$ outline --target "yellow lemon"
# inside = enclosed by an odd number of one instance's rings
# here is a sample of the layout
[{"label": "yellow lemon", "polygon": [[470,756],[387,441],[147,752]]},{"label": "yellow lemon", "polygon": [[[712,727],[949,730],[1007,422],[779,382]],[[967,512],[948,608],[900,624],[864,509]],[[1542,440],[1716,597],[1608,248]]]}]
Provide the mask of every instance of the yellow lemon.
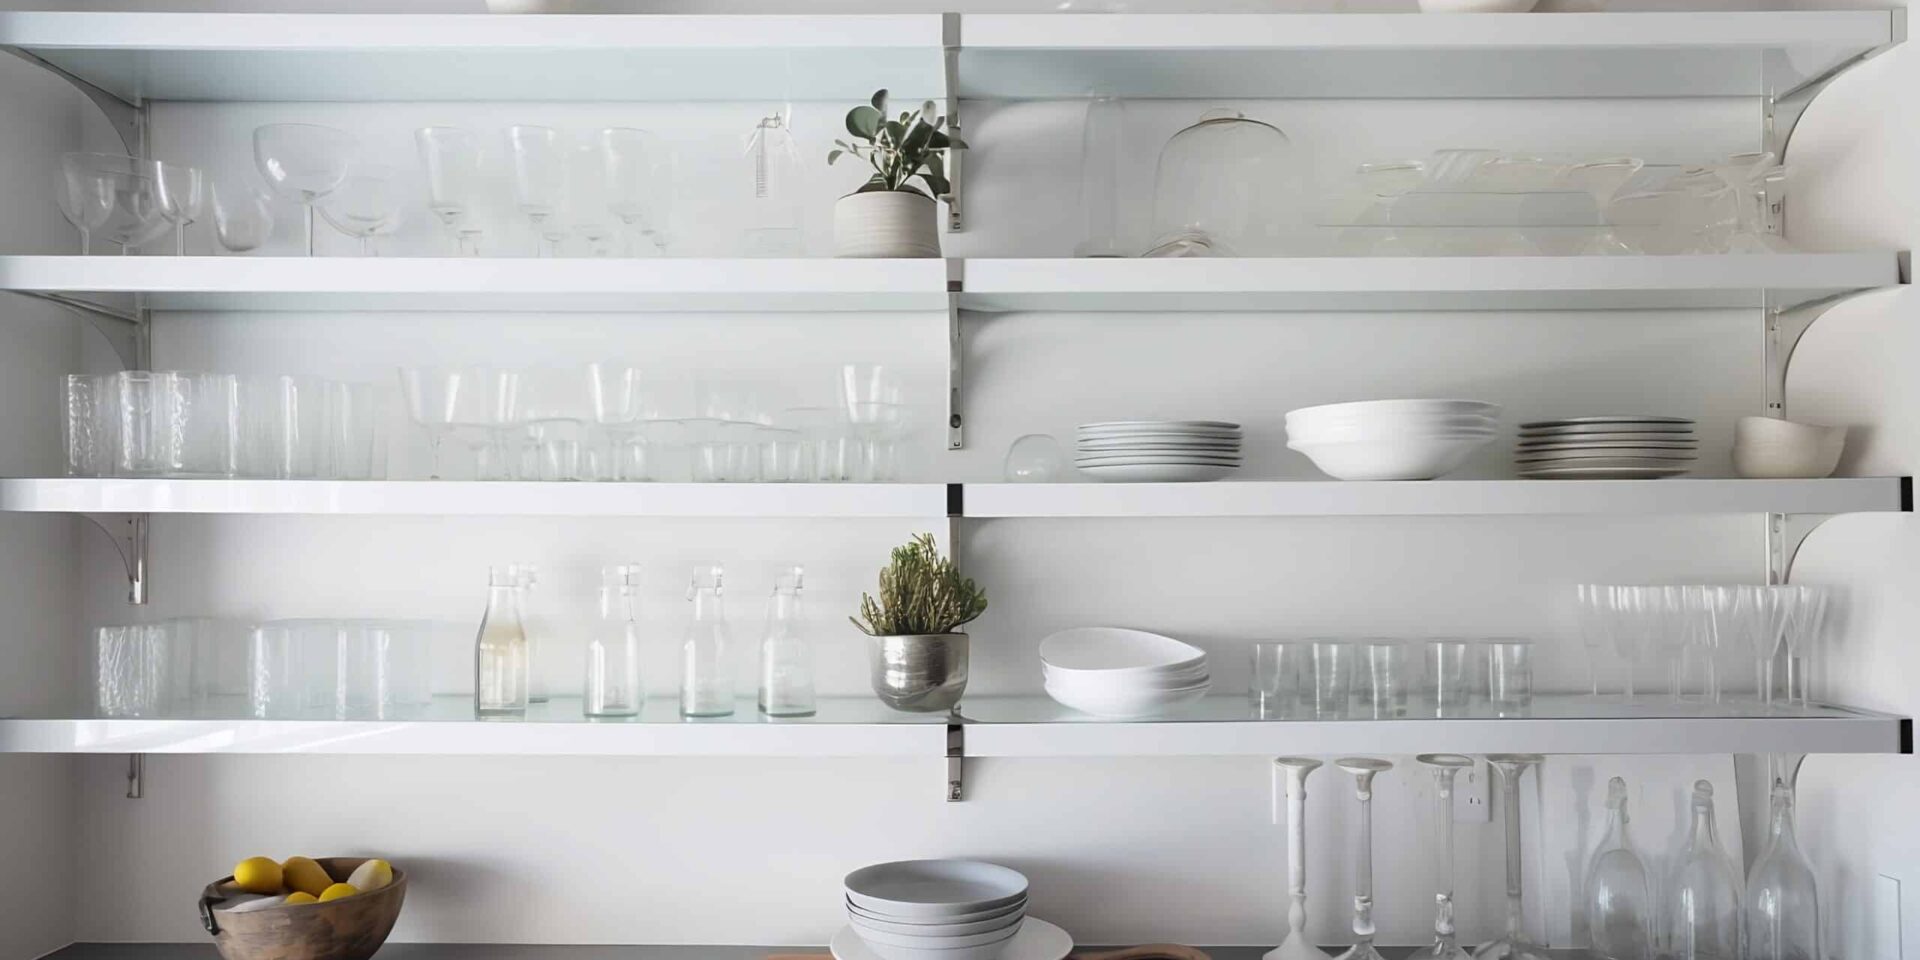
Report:
[{"label": "yellow lemon", "polygon": [[296,856],[288,859],[280,865],[287,888],[317,897],[334,882],[321,865],[309,858]]},{"label": "yellow lemon", "polygon": [[327,887],[318,897],[318,901],[323,903],[356,895],[359,891],[351,885],[346,883],[336,883]]},{"label": "yellow lemon", "polygon": [[393,882],[392,866],[386,861],[379,859],[369,859],[356,868],[346,882],[360,892],[371,892],[382,888]]},{"label": "yellow lemon", "polygon": [[284,905],[293,905],[312,904],[318,902],[318,898],[304,892],[294,892],[286,897],[284,901]]},{"label": "yellow lemon", "polygon": [[246,892],[265,895],[278,894],[282,889],[283,871],[280,865],[265,857],[250,857],[236,864],[233,874],[236,885]]}]

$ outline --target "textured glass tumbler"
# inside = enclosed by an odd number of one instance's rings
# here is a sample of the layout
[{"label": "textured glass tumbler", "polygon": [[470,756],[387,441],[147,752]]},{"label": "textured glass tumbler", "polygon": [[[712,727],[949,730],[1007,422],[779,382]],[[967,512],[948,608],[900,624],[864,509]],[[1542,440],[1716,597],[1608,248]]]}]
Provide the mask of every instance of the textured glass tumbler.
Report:
[{"label": "textured glass tumbler", "polygon": [[1398,640],[1368,640],[1358,645],[1358,669],[1360,673],[1355,683],[1360,708],[1364,715],[1376,718],[1400,717],[1407,713],[1408,692],[1406,643]]},{"label": "textured glass tumbler", "polygon": [[1354,657],[1352,645],[1343,641],[1317,640],[1312,645],[1312,682],[1305,705],[1313,717],[1321,719],[1343,719],[1347,717],[1351,688],[1352,665]]},{"label": "textured glass tumbler", "polygon": [[1523,711],[1531,708],[1533,696],[1533,641],[1517,639],[1497,639],[1487,641],[1487,660],[1488,694],[1491,705],[1499,712]]},{"label": "textured glass tumbler", "polygon": [[1460,639],[1434,639],[1426,642],[1427,693],[1436,716],[1458,716],[1466,714],[1472,705],[1474,686],[1472,679],[1473,661],[1471,656],[1473,641]]},{"label": "textured glass tumbler", "polygon": [[1311,658],[1313,646],[1310,642],[1297,641],[1260,641],[1251,646],[1251,668],[1249,692],[1249,706],[1256,718],[1271,719],[1298,716],[1301,710],[1303,678],[1311,678]]}]

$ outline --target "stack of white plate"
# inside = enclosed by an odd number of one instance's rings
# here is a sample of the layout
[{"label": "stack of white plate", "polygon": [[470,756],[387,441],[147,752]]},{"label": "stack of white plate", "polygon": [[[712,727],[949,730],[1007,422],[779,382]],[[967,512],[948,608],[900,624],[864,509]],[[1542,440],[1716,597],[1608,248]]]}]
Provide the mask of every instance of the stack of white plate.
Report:
[{"label": "stack of white plate", "polygon": [[890,862],[868,866],[847,875],[844,883],[850,928],[867,949],[884,960],[995,960],[1022,928],[1028,901],[1028,880],[1023,874],[999,865],[976,861],[939,859]]},{"label": "stack of white plate", "polygon": [[1522,423],[1515,457],[1520,477],[1547,479],[1648,479],[1681,476],[1691,472],[1697,459],[1698,442],[1692,419],[1655,416],[1602,416]]},{"label": "stack of white plate", "polygon": [[1205,651],[1180,641],[1144,631],[1103,627],[1069,629],[1049,636],[1039,644],[1047,694],[1061,704],[1102,718],[1141,718],[1161,715],[1205,697],[1211,684]]},{"label": "stack of white plate", "polygon": [[1286,414],[1288,447],[1306,455],[1324,473],[1342,480],[1431,480],[1459,468],[1476,449],[1492,441],[1498,430],[1499,406],[1474,400],[1402,399],[1331,404],[1294,410]]},{"label": "stack of white plate", "polygon": [[1241,429],[1238,424],[1215,421],[1122,421],[1085,424],[1078,428],[1076,464],[1081,471],[1103,480],[1130,482],[1211,481],[1229,476],[1241,466]]}]

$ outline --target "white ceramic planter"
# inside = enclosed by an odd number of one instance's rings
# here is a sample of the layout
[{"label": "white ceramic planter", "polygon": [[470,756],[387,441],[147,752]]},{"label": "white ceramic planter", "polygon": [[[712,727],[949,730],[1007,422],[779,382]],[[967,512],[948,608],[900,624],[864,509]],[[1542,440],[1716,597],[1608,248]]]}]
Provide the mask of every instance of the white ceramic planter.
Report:
[{"label": "white ceramic planter", "polygon": [[844,258],[936,258],[941,255],[936,222],[937,204],[922,194],[901,191],[878,191],[844,196],[836,203],[834,217],[835,255]]}]

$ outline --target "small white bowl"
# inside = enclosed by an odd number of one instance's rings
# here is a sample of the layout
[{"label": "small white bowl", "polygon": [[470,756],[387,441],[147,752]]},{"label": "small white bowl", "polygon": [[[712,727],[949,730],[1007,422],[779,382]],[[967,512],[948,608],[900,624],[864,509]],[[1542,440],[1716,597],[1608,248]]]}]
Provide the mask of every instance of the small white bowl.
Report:
[{"label": "small white bowl", "polygon": [[978,934],[956,936],[936,935],[895,934],[870,926],[871,922],[856,917],[850,918],[857,935],[871,946],[887,946],[926,949],[953,949],[979,947],[1004,942],[1017,934],[1024,919],[1023,914],[998,929]]},{"label": "small white bowl", "polygon": [[1178,690],[1100,694],[1048,684],[1045,689],[1050,697],[1063,705],[1093,716],[1114,719],[1134,719],[1160,716],[1204,698],[1210,689],[1210,683],[1202,683],[1195,686]]},{"label": "small white bowl", "polygon": [[1828,477],[1835,471],[1844,450],[1847,428],[1843,426],[1831,427],[1764,417],[1749,417],[1738,420],[1733,455],[1735,470],[1741,477],[1779,479]]},{"label": "small white bowl", "polygon": [[884,862],[861,868],[845,876],[844,885],[849,902],[865,911],[894,920],[937,920],[951,922],[971,914],[1006,907],[1026,899],[1029,880],[1022,874],[1004,866],[978,861],[943,859]]},{"label": "small white bowl", "polygon": [[1501,410],[1497,404],[1474,400],[1412,398],[1346,402],[1298,408],[1287,413],[1289,419],[1299,416],[1329,416],[1347,414],[1389,415],[1394,414],[1446,414],[1497,417]]},{"label": "small white bowl", "polygon": [[1323,472],[1336,479],[1370,481],[1435,479],[1457,469],[1480,447],[1491,441],[1492,435],[1448,437],[1404,437],[1387,440],[1355,442],[1303,442],[1290,439],[1288,447],[1304,454]]},{"label": "small white bowl", "polygon": [[1000,931],[1023,922],[1026,910],[1026,902],[1022,901],[1017,908],[1005,915],[977,921],[952,923],[907,923],[876,918],[850,905],[847,911],[848,918],[852,926],[890,935],[929,938],[946,938],[972,936]]},{"label": "small white bowl", "polygon": [[1015,916],[1024,916],[1028,907],[1028,898],[1022,897],[1009,905],[953,916],[933,918],[918,918],[878,913],[855,904],[851,898],[846,899],[847,912],[850,918],[855,916],[873,921],[935,931],[944,930],[990,921],[1007,922]]},{"label": "small white bowl", "polygon": [[1146,677],[1203,663],[1206,655],[1203,650],[1172,638],[1144,631],[1107,627],[1083,627],[1059,631],[1043,639],[1039,646],[1039,654],[1044,664],[1058,673],[1115,673]]}]

